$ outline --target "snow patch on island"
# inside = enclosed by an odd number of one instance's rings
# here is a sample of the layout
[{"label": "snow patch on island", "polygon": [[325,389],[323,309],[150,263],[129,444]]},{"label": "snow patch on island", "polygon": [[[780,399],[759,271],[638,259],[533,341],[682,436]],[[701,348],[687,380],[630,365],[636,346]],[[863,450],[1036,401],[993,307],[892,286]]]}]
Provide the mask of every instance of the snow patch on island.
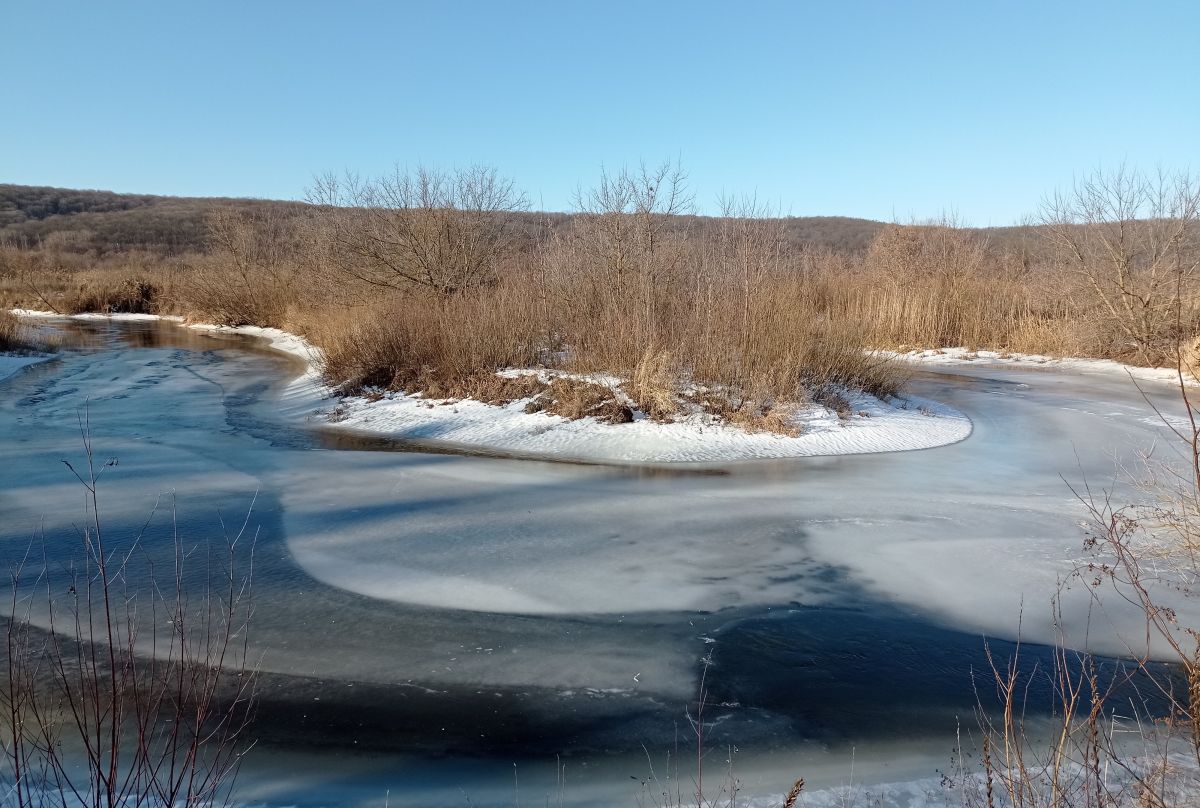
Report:
[{"label": "snow patch on island", "polygon": [[[528,398],[498,406],[477,401],[428,399],[419,394],[387,393],[377,397],[339,397],[320,380],[321,351],[302,337],[278,329],[249,326],[232,327],[198,323],[185,325],[196,330],[253,336],[265,340],[271,348],[301,359],[307,369],[285,389],[281,399],[282,414],[330,428],[349,430],[431,445],[594,462],[652,463],[705,463],[746,460],[872,453],[924,449],[956,443],[968,437],[973,427],[968,417],[950,407],[918,397],[898,397],[885,401],[866,394],[845,393],[850,409],[846,418],[816,403],[797,408],[792,421],[802,433],[795,437],[765,432],[749,432],[699,412],[662,424],[635,413],[634,423],[608,424],[591,417],[573,420],[550,414],[524,412]],[[145,320],[156,315],[76,315],[84,319]],[[616,385],[620,380],[598,375],[585,377],[600,384]],[[536,369],[511,369],[503,374],[546,373]],[[59,316],[42,312],[16,311],[22,316]]]},{"label": "snow patch on island", "polygon": [[375,401],[359,397],[344,398],[323,412],[334,426],[409,440],[482,447],[503,452],[546,455],[579,460],[642,463],[692,463],[866,453],[931,448],[961,441],[971,433],[971,420],[957,411],[932,401],[911,397],[885,401],[866,395],[847,396],[853,413],[845,419],[817,404],[798,409],[794,421],[802,433],[795,437],[764,432],[752,433],[700,413],[662,424],[642,417],[625,424],[607,424],[592,418],[573,420],[554,415],[524,412],[528,398],[497,406],[471,400],[431,400],[419,395],[389,394]]}]

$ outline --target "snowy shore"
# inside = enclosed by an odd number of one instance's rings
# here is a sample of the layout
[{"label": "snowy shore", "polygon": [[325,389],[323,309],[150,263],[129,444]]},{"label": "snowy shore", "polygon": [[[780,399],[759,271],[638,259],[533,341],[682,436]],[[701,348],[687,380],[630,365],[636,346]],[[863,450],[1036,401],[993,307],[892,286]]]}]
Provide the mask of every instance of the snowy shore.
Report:
[{"label": "snowy shore", "polygon": [[[880,355],[887,356],[920,365],[953,366],[966,364],[1029,367],[1046,367],[1077,372],[1127,376],[1137,381],[1161,382],[1178,385],[1180,373],[1174,368],[1159,368],[1130,365],[1111,360],[1072,357],[1060,358],[1036,354],[1025,354],[984,350],[973,350],[963,347],[918,350],[907,352],[880,351]],[[1196,379],[1185,376],[1185,382],[1190,385],[1200,384]]]},{"label": "snowy shore", "polygon": [[[278,329],[187,324],[191,329],[264,338],[272,348],[304,360],[308,369],[288,386],[281,400],[283,414],[333,428],[440,445],[586,461],[648,463],[708,462],[869,453],[931,448],[959,442],[971,434],[971,421],[963,414],[939,403],[911,396],[884,401],[864,394],[847,396],[851,408],[847,418],[815,403],[797,410],[793,421],[801,433],[795,437],[763,432],[749,432],[698,413],[670,423],[656,423],[635,412],[633,424],[607,424],[592,418],[573,420],[543,413],[525,413],[526,398],[499,407],[472,400],[437,400],[391,392],[375,400],[358,397],[337,398],[319,379],[320,350],[302,338]],[[112,320],[153,320],[154,315],[111,315]],[[54,317],[44,312],[16,311],[23,317]],[[102,315],[77,315],[83,319],[106,318]]]},{"label": "snowy shore", "polygon": [[888,402],[863,394],[848,397],[852,414],[845,421],[826,407],[811,405],[797,412],[801,435],[793,437],[763,432],[753,433],[697,414],[672,423],[657,423],[636,412],[633,424],[607,424],[592,418],[573,420],[554,415],[524,412],[529,399],[519,399],[501,407],[472,400],[442,400],[392,392],[374,401],[359,397],[336,398],[319,378],[320,350],[295,335],[276,329],[249,327],[231,329],[194,324],[195,328],[253,335],[267,340],[271,347],[305,360],[309,370],[289,386],[282,399],[285,412],[298,417],[322,419],[329,427],[442,445],[588,461],[643,463],[691,463],[868,453],[932,448],[961,441],[971,434],[971,421],[963,414],[939,403],[915,397],[898,398]]}]

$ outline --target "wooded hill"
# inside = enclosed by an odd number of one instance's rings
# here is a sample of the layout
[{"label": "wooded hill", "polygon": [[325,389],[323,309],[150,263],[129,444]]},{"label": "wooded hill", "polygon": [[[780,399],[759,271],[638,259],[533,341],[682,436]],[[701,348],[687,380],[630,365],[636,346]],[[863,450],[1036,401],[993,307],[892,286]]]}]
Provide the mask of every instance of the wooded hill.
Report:
[{"label": "wooded hill", "polygon": [[[258,208],[272,206],[284,212],[301,210],[305,203],[298,202],[237,198],[204,198],[112,193],[108,191],[0,184],[0,243],[23,248],[50,247],[67,252],[86,253],[100,257],[114,252],[143,251],[169,256],[207,251],[206,217],[219,208]],[[794,244],[857,252],[865,250],[886,223],[867,219],[840,216],[786,217],[787,237]],[[544,228],[555,229],[569,222],[572,214],[526,212],[510,214],[519,228],[532,236]],[[1030,236],[1032,227],[979,229],[980,234],[1012,247]],[[693,227],[704,232],[715,220],[708,216],[675,217],[680,228]]]}]

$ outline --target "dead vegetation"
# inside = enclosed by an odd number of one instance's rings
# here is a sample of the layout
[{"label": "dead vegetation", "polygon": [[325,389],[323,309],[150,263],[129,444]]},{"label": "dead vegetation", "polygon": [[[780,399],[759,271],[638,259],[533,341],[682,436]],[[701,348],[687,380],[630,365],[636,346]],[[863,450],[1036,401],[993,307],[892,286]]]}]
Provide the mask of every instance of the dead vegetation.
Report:
[{"label": "dead vegetation", "polygon": [[63,312],[71,314],[88,312],[152,314],[156,313],[160,290],[153,281],[143,276],[98,272],[78,274],[74,278],[74,288],[62,298],[61,308]]},{"label": "dead vegetation", "polygon": [[553,380],[524,408],[526,413],[544,412],[573,420],[590,417],[604,423],[616,424],[633,422],[633,410],[623,402],[617,391],[607,386],[587,381],[560,377]]},{"label": "dead vegetation", "polygon": [[516,400],[490,390],[496,372],[514,366],[620,377],[634,406],[658,421],[678,417],[689,385],[720,389],[730,402],[711,411],[746,426],[781,429],[787,407],[814,401],[848,414],[836,391],[859,389],[886,399],[905,383],[904,368],[870,350],[948,347],[1111,358],[1145,364],[1188,362],[1171,351],[1200,335],[1200,296],[1196,296],[1200,184],[1185,175],[1153,179],[1129,171],[1097,175],[1046,204],[1038,228],[988,233],[947,222],[879,226],[866,250],[798,242],[793,224],[752,199],[726,198],[719,218],[694,218],[685,174],[670,163],[602,173],[594,189],[579,192],[573,216],[528,214],[516,185],[486,167],[446,172],[418,168],[373,179],[323,177],[311,190],[310,205],[222,204],[207,215],[206,251],[165,257],[143,252],[98,252],[57,235],[37,245],[0,247],[0,296],[5,304],[60,311],[175,313],[196,321],[281,327],[302,333],[326,351],[325,379],[343,392],[382,389],[496,400]]},{"label": "dead vegetation", "polygon": [[19,318],[7,311],[0,309],[0,351],[11,352],[28,350],[33,347]]},{"label": "dead vegetation", "polygon": [[769,403],[759,403],[749,400],[733,402],[728,397],[707,392],[702,394],[695,394],[690,397],[703,411],[711,414],[722,421],[736,426],[748,432],[767,432],[796,438],[803,433],[803,428],[795,422],[798,406],[789,404],[777,405]]}]

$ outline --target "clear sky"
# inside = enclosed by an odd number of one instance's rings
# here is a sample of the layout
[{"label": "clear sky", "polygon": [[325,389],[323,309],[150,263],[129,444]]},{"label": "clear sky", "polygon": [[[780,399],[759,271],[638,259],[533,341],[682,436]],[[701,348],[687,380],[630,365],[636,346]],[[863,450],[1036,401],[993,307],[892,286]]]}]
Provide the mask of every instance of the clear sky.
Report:
[{"label": "clear sky", "polygon": [[314,173],[351,169],[370,175],[399,164],[460,165],[483,162],[516,179],[537,208],[566,210],[576,187],[593,183],[601,168],[680,158],[702,209],[710,210],[720,193],[755,193],[793,215],[845,215],[904,220],[954,212],[974,226],[1010,224],[1034,210],[1044,194],[1101,165],[1200,169],[1200,2],[745,2],[421,2],[156,2],[0,0],[0,181],[169,194],[301,198]]}]

